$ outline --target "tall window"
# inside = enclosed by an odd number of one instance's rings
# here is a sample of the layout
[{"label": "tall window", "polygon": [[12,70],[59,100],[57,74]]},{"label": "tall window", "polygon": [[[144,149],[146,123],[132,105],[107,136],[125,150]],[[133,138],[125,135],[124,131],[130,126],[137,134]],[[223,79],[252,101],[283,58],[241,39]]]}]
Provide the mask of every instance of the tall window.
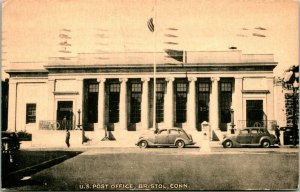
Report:
[{"label": "tall window", "polygon": [[109,123],[115,123],[119,122],[119,111],[120,93],[120,84],[118,83],[114,83],[109,85]]},{"label": "tall window", "polygon": [[141,118],[141,101],[142,91],[142,87],[141,83],[132,83],[131,86],[131,97],[130,118],[130,122],[132,123],[136,123],[140,122]]},{"label": "tall window", "polygon": [[232,104],[232,83],[230,82],[221,82],[220,87],[220,97],[221,119],[221,123],[228,123],[231,121],[231,117],[230,108]]},{"label": "tall window", "polygon": [[159,123],[164,121],[164,83],[157,83],[156,86],[156,122]]},{"label": "tall window", "polygon": [[176,123],[182,123],[186,122],[186,116],[187,98],[187,83],[176,83]]},{"label": "tall window", "polygon": [[201,123],[204,121],[209,121],[209,110],[210,92],[210,83],[206,82],[199,82],[198,87],[198,122]]},{"label": "tall window", "polygon": [[98,121],[98,86],[99,88],[98,83],[90,83],[88,89],[88,105],[87,110],[88,108],[88,113],[87,120],[88,118],[88,123],[97,123]]},{"label": "tall window", "polygon": [[36,104],[30,103],[31,104],[26,104],[26,124],[31,123],[35,123],[36,121]]}]

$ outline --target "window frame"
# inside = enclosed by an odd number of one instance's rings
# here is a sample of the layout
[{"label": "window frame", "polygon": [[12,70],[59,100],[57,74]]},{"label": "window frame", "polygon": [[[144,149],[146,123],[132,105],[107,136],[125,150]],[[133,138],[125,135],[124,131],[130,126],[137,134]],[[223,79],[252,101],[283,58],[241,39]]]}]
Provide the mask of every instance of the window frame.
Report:
[{"label": "window frame", "polygon": [[[26,124],[36,123],[36,110],[37,106],[36,103],[26,103]],[[33,110],[30,111],[30,107],[34,107]],[[31,113],[33,114],[28,114]]]},{"label": "window frame", "polygon": [[[142,83],[140,82],[132,82],[130,85],[130,122],[133,123],[137,123],[141,121],[141,110],[142,92]],[[132,99],[135,98],[135,100]],[[138,86],[135,86],[136,85]]]},{"label": "window frame", "polygon": [[220,122],[223,123],[230,123],[231,121],[231,112],[230,112],[232,104],[232,96],[233,90],[232,92],[233,86],[233,82],[229,81],[221,81],[220,84],[220,97],[219,101],[220,107],[219,105],[220,113]]},{"label": "window frame", "polygon": [[[165,87],[165,83],[163,82],[156,82],[156,123],[160,123],[164,121],[164,101]],[[159,86],[161,87],[158,87]]]},{"label": "window frame", "polygon": [[[175,107],[176,113],[176,123],[185,123],[187,120],[187,105],[188,87],[188,82],[180,81],[175,83],[176,102],[176,109]],[[180,85],[185,85],[183,86],[178,86]]]},{"label": "window frame", "polygon": [[[201,123],[204,121],[210,122],[209,121],[210,99],[211,87],[211,83],[207,81],[199,81],[197,85],[197,93],[198,115],[198,122]],[[199,109],[203,107],[205,107],[199,104],[203,103],[201,102],[205,103],[207,109]],[[200,87],[201,85],[205,85],[204,87]]]},{"label": "window frame", "polygon": [[[108,106],[109,104],[109,114],[108,112],[109,118],[109,123],[115,123],[119,122],[120,116],[120,83],[109,83],[108,87],[109,97]],[[118,99],[112,99],[112,97],[116,98]],[[111,106],[112,104],[113,106],[113,107]],[[115,107],[116,106],[118,107]]]}]

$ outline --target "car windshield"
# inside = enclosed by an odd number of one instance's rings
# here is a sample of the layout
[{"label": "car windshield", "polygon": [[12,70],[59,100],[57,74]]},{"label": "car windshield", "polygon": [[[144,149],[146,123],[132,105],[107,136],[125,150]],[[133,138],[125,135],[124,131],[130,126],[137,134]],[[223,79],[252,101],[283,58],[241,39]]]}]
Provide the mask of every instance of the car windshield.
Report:
[{"label": "car windshield", "polygon": [[162,129],[164,130],[161,130],[160,129],[159,134],[163,135],[168,134],[168,130],[166,129]]}]

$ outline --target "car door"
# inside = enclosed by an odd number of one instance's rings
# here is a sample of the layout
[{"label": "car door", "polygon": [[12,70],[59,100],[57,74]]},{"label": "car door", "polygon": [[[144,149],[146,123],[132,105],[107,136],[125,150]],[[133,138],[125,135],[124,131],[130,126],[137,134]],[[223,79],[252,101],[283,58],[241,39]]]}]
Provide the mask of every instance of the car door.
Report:
[{"label": "car door", "polygon": [[159,131],[157,135],[156,133],[155,140],[155,144],[167,144],[170,142],[168,141],[169,131],[167,129],[163,129]]},{"label": "car door", "polygon": [[259,144],[259,141],[261,137],[262,137],[264,133],[263,130],[259,129],[253,129],[251,130],[252,136],[252,140],[251,144]]},{"label": "car door", "polygon": [[237,137],[237,142],[241,144],[251,144],[252,139],[250,131],[247,129],[243,130],[242,129],[240,133]]},{"label": "car door", "polygon": [[169,144],[174,144],[176,139],[180,136],[179,131],[175,129],[170,129],[169,132],[170,130],[168,138],[169,142]]}]

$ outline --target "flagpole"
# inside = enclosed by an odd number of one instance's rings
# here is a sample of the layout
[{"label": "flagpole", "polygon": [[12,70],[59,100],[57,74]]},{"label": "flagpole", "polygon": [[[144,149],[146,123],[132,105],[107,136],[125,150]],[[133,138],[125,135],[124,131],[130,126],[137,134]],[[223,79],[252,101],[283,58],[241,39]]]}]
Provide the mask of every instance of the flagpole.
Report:
[{"label": "flagpole", "polygon": [[[153,93],[154,91],[153,98],[153,126],[156,130],[157,129],[156,122],[156,33],[157,29],[154,28],[154,40],[153,38],[154,44],[154,50],[153,57],[154,61],[153,70]],[[156,6],[157,0],[155,0],[154,5],[154,20],[157,24],[156,15]]]}]

